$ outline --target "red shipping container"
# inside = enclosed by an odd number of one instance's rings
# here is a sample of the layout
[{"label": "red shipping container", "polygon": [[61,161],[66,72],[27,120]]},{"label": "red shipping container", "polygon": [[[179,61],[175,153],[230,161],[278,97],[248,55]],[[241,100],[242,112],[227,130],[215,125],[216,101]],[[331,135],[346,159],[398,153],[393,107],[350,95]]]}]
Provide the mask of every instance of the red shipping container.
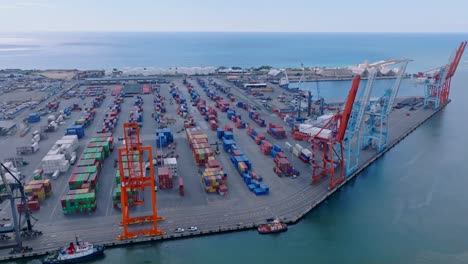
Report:
[{"label": "red shipping container", "polygon": [[215,160],[209,160],[207,163],[207,167],[210,168],[217,168],[222,169],[221,163],[219,161]]},{"label": "red shipping container", "polygon": [[276,154],[276,158],[281,159],[279,158],[283,158],[287,159],[286,155],[282,152],[277,152]]},{"label": "red shipping container", "polygon": [[179,178],[179,184],[178,182],[179,188],[179,194],[180,196],[184,196],[184,187],[183,180],[180,176]]},{"label": "red shipping container", "polygon": [[217,123],[215,122],[217,121],[211,120],[210,123],[210,128],[212,131],[216,131],[218,127]]},{"label": "red shipping container", "polygon": [[233,128],[227,125],[224,127],[224,131],[226,132],[227,131],[231,131],[232,133],[233,129]]}]

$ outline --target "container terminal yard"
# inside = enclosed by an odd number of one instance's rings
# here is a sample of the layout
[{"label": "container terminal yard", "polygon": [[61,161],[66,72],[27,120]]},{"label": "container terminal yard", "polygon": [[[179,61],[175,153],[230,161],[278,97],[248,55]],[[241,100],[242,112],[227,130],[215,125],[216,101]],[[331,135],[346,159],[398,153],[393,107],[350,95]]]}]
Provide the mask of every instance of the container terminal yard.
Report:
[{"label": "container terminal yard", "polygon": [[[113,246],[149,241],[250,229],[277,217],[288,223],[295,223],[423,123],[449,104],[450,83],[466,45],[464,41],[447,65],[417,75],[425,80],[421,97],[399,97],[398,92],[409,60],[392,60],[373,64],[366,69],[366,82],[358,75],[350,82],[346,99],[340,101],[310,100],[309,91],[293,92],[269,81],[266,86],[235,81],[220,73],[207,76],[174,76],[143,80],[118,80],[111,84],[96,84],[96,79],[66,81],[62,86],[61,91],[38,103],[36,108],[47,109],[44,114],[34,109],[29,109],[3,122],[2,129],[7,130],[17,124],[22,124],[20,129],[5,132],[0,141],[5,150],[0,153],[2,164],[2,200],[0,215],[0,256],[2,260],[43,255],[73,241],[76,235],[93,242]],[[371,98],[379,66],[395,65],[398,69],[390,87],[376,98]],[[287,102],[299,101],[291,110]],[[303,112],[301,101],[308,101]],[[176,232],[176,228],[184,228],[186,232]],[[198,227],[195,231],[186,230],[192,226]],[[11,175],[19,179],[20,185]]]}]

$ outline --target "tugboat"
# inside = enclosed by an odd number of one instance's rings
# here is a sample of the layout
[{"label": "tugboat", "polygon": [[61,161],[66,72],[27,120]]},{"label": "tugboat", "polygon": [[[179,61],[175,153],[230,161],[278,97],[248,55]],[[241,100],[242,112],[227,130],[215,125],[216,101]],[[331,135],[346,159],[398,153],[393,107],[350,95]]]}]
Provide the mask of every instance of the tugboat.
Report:
[{"label": "tugboat", "polygon": [[102,256],[105,248],[103,245],[96,245],[86,242],[80,242],[76,236],[76,244],[72,243],[66,248],[61,248],[46,257],[42,261],[43,264],[51,264],[74,263],[78,263],[84,261],[92,260],[98,258],[96,257]]},{"label": "tugboat", "polygon": [[288,228],[286,224],[281,222],[279,219],[274,219],[274,220],[266,224],[260,225],[257,229],[260,234],[270,234],[279,233],[287,231]]}]

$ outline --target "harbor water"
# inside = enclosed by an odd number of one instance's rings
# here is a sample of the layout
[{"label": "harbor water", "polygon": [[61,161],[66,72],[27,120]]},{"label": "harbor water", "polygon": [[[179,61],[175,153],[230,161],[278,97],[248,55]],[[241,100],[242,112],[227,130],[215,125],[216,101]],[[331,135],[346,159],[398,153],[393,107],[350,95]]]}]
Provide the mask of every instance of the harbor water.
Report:
[{"label": "harbor water", "polygon": [[[160,263],[164,264],[199,263],[311,263],[468,263],[468,240],[466,236],[468,229],[468,193],[466,189],[468,185],[468,160],[467,156],[468,136],[468,125],[465,121],[468,75],[468,63],[465,55],[452,83],[451,102],[446,108],[416,130],[350,183],[286,232],[278,235],[261,236],[255,231],[249,231],[169,241],[107,250],[105,258],[89,263]],[[116,51],[95,55],[97,43],[75,47],[87,60],[77,59],[78,66],[72,66],[79,54],[55,54],[49,62],[47,52],[28,51],[31,55],[24,53],[14,62],[12,58],[21,51],[0,51],[0,67],[43,68],[67,68],[74,67],[103,68],[126,65],[130,66],[205,65],[221,65],[258,66],[264,64],[295,66],[296,61],[301,60],[306,64],[329,66],[393,57],[409,57],[415,60],[412,64],[412,70],[430,69],[446,62],[451,50],[456,48],[463,36],[457,35],[364,34],[378,44],[392,38],[394,45],[387,44],[368,50],[359,46],[358,36],[351,34],[333,35],[335,45],[328,45],[330,57],[315,57],[310,55],[326,45],[322,43],[306,47],[299,52],[293,48],[297,46],[297,34],[281,35],[268,34],[266,38],[278,38],[287,43],[288,51],[276,53],[267,47],[260,55],[251,57],[239,56],[249,60],[244,63],[236,59],[236,52],[242,55],[250,52],[261,44],[270,40],[261,40],[262,34],[253,37],[259,41],[219,47],[212,42],[228,42],[235,38],[228,34],[218,39],[189,45],[182,51],[169,47],[166,53],[174,56],[173,60],[163,58],[159,60],[154,53],[147,58],[138,57],[138,53],[151,52],[149,48],[138,48],[136,43],[133,51],[127,50],[117,59],[105,60],[115,55]],[[131,38],[124,34],[120,38],[115,36],[115,45],[131,46]],[[203,49],[196,63],[190,55],[186,61],[182,54],[199,52]],[[202,38],[194,33],[181,34],[177,38]],[[307,38],[320,40],[320,36],[331,38],[326,34],[313,34]],[[348,43],[350,38],[357,41],[355,46],[343,46],[338,43]],[[119,44],[119,38],[129,39],[127,43]],[[231,49],[230,57],[222,57]],[[135,41],[141,41],[142,36],[138,35]],[[269,57],[263,61],[258,56]]]}]

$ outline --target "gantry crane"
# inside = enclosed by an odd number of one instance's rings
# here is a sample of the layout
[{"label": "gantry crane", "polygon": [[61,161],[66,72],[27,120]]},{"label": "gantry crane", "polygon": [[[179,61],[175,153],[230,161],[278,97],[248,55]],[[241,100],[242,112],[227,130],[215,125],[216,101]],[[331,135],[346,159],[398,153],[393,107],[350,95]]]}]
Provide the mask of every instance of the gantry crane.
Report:
[{"label": "gantry crane", "polygon": [[397,76],[391,88],[385,90],[384,95],[374,102],[370,104],[366,112],[367,120],[366,130],[364,135],[363,144],[363,148],[375,146],[378,152],[383,151],[387,145],[388,141],[389,119],[389,115],[392,108],[398,92],[408,64],[410,60],[405,59],[392,60],[386,65],[399,63],[400,65]]},{"label": "gantry crane", "polygon": [[[345,167],[344,166],[344,158],[343,141],[352,109],[359,86],[361,77],[358,75],[354,78],[343,113],[336,114],[321,128],[314,127],[313,137],[311,138],[312,156],[311,162],[313,167],[312,176],[312,183],[315,183],[327,175],[330,176],[329,189],[333,189],[344,180]],[[338,173],[338,177],[334,176]]]},{"label": "gantry crane", "polygon": [[367,108],[370,100],[370,96],[372,92],[375,80],[376,74],[376,68],[372,68],[368,70],[368,78],[366,86],[361,96],[356,99],[353,105],[349,121],[347,127],[345,135],[345,144],[344,148],[345,152],[345,163],[346,167],[345,176],[347,176],[354,172],[358,167],[359,163],[361,144],[361,127],[364,116],[365,111]]},{"label": "gantry crane", "polygon": [[[9,227],[1,227],[0,232],[5,237],[4,233],[15,232],[15,237],[16,247],[9,253],[20,253],[32,250],[30,247],[24,247],[22,243],[22,238],[30,238],[42,235],[42,231],[34,230],[32,225],[31,219],[37,220],[32,216],[28,206],[28,199],[25,193],[24,187],[21,181],[2,163],[0,163],[0,175],[3,184],[5,188],[6,194],[10,201],[10,206],[12,211],[13,225]],[[26,227],[22,228],[23,224],[20,217],[18,220],[18,214],[15,199],[20,199],[22,207],[24,208]],[[14,181],[8,181],[6,174],[7,172]],[[19,190],[19,197],[15,197],[15,190]]]},{"label": "gantry crane", "polygon": [[449,94],[450,93],[451,79],[455,73],[462,56],[467,43],[468,42],[464,41],[460,45],[457,51],[452,55],[447,64],[441,67],[431,70],[427,77],[432,77],[426,80],[424,107],[431,107],[434,109],[438,109],[441,105],[445,105],[447,103]]},{"label": "gantry crane", "polygon": [[[124,124],[124,138],[125,146],[118,150],[119,157],[118,162],[120,174],[121,186],[121,198],[122,222],[124,233],[116,238],[120,240],[134,238],[142,234],[149,236],[161,235],[166,233],[158,229],[157,222],[164,219],[158,216],[157,209],[155,189],[154,167],[152,153],[152,148],[149,146],[142,146],[140,140],[138,123],[133,122]],[[147,216],[130,217],[129,200],[128,194],[136,192],[134,199],[133,204],[142,206],[145,202],[143,196],[145,188],[151,192],[151,204],[152,214]],[[141,229],[130,231],[128,226],[132,224],[144,223],[149,221],[153,227],[146,229]],[[146,174],[143,158],[144,153],[148,153],[149,157],[149,175]],[[127,159],[124,165],[124,156]]]}]

